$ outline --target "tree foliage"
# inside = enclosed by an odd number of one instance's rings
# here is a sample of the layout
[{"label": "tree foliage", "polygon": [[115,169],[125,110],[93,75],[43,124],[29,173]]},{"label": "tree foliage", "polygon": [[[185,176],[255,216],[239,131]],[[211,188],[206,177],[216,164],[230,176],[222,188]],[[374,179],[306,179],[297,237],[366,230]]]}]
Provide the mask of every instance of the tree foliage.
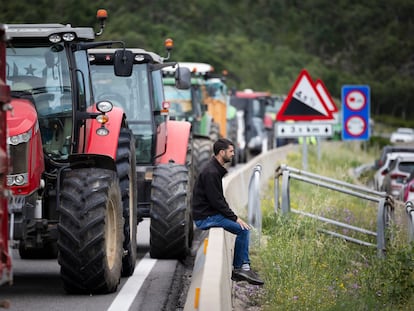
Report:
[{"label": "tree foliage", "polygon": [[371,85],[371,109],[373,114],[387,114],[407,118],[414,115],[414,111],[410,111],[410,103],[414,101],[414,42],[411,38],[414,28],[414,2],[409,0],[334,0],[264,0],[212,1],[124,0],[103,1],[69,0],[65,1],[39,0],[28,1],[14,0],[3,3],[0,19],[1,23],[70,23],[75,26],[96,26],[95,13],[98,8],[107,8],[109,16],[104,34],[99,40],[123,40],[131,47],[140,47],[165,55],[163,41],[168,37],[174,38],[175,44],[172,59],[180,61],[196,61],[212,63],[218,73],[224,69],[230,72],[229,87],[249,88],[277,93],[288,93],[301,69],[306,68],[314,78],[321,78],[333,96],[339,99],[342,85],[349,84]]}]

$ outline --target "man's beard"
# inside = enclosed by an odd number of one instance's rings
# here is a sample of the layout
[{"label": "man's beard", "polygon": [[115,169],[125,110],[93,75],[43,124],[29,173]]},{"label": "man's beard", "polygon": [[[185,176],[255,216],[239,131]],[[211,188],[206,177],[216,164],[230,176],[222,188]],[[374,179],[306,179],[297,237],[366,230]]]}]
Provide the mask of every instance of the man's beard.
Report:
[{"label": "man's beard", "polygon": [[224,156],[223,159],[224,163],[227,163],[231,162],[231,158],[226,156]]}]

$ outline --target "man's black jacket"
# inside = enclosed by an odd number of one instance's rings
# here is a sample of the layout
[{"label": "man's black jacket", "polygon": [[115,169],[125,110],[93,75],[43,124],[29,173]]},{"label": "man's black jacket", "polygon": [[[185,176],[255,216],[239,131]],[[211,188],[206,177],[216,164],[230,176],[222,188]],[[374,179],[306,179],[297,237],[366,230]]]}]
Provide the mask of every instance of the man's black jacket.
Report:
[{"label": "man's black jacket", "polygon": [[214,156],[205,165],[199,174],[194,186],[192,202],[192,212],[194,220],[201,220],[213,215],[221,214],[227,218],[236,221],[237,217],[230,208],[225,198],[223,193],[222,178],[228,171],[221,165]]}]

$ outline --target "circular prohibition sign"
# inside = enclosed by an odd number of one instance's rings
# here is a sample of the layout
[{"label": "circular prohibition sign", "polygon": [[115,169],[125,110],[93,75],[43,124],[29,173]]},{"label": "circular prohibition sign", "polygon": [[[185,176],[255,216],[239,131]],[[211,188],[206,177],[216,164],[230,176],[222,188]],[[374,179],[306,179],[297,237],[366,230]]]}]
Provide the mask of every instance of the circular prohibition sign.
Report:
[{"label": "circular prohibition sign", "polygon": [[354,116],[356,115],[349,117],[345,122],[345,129],[348,134],[352,136],[358,136],[362,135],[365,131],[367,127],[366,121],[360,116]]},{"label": "circular prohibition sign", "polygon": [[345,99],[345,103],[347,107],[351,110],[356,111],[358,111],[364,108],[367,103],[366,97],[365,94],[358,90],[353,90],[346,95]]}]

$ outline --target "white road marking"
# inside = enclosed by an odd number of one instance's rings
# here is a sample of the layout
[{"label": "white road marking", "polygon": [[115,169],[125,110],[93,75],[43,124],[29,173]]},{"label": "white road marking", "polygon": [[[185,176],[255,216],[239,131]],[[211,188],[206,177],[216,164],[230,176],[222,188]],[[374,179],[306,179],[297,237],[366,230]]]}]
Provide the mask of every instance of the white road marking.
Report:
[{"label": "white road marking", "polygon": [[129,310],[129,309],[146,278],[151,271],[157,260],[149,258],[149,254],[147,253],[144,258],[143,257],[135,268],[133,275],[129,277],[127,281],[122,288],[108,309],[110,311]]}]

